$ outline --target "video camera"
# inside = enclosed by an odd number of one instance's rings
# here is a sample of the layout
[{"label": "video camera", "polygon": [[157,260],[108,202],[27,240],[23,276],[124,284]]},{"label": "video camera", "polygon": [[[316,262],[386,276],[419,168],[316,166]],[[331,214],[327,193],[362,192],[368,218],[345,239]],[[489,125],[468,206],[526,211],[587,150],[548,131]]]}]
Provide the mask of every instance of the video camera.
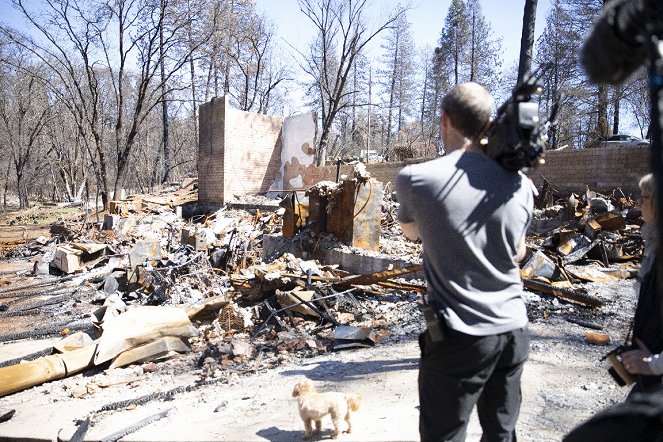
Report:
[{"label": "video camera", "polygon": [[544,122],[540,121],[538,104],[531,95],[541,93],[542,89],[539,82],[544,70],[538,70],[535,74],[529,75],[519,84],[515,87],[510,98],[499,107],[495,118],[485,133],[481,143],[484,147],[487,155],[495,160],[508,170],[515,171],[525,168],[534,167],[544,162],[543,156],[548,138],[547,133],[549,128],[554,122],[558,100],[549,119]]}]

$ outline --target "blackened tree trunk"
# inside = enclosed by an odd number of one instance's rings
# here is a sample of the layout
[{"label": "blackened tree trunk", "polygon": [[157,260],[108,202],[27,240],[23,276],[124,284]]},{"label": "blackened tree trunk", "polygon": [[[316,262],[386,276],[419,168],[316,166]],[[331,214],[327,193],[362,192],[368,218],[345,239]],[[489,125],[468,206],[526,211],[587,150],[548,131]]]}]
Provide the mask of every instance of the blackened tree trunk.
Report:
[{"label": "blackened tree trunk", "polygon": [[[164,162],[164,172],[162,180],[162,184],[167,183],[170,179],[170,172],[171,166],[170,162],[169,141],[169,130],[168,105],[166,83],[165,63],[164,44],[163,25],[159,27],[160,57],[160,71],[161,79],[162,101],[162,123],[163,131],[162,136],[163,138],[162,143]],[[165,15],[165,5],[163,0],[161,2],[162,15]]]},{"label": "blackened tree trunk", "polygon": [[517,83],[521,83],[526,73],[531,70],[535,30],[535,25],[537,0],[526,0],[524,8],[523,23],[521,42],[518,75]]}]

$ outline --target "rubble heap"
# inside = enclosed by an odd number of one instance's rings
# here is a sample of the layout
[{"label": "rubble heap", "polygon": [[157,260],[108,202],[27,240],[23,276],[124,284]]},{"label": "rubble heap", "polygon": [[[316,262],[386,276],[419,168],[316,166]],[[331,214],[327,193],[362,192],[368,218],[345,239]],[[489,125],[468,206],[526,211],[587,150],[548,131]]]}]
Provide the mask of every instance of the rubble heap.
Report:
[{"label": "rubble heap", "polygon": [[[66,223],[53,223],[50,238],[42,236],[5,249],[7,255],[31,259],[31,268],[1,274],[0,315],[6,322],[0,333],[0,344],[62,335],[62,342],[37,352],[16,354],[0,363],[0,379],[13,379],[0,384],[0,396],[95,367],[99,370],[142,364],[146,373],[160,368],[154,362],[171,358],[174,374],[195,370],[198,384],[227,381],[229,377],[274,367],[289,361],[334,351],[369,346],[417,335],[423,325],[417,305],[426,283],[421,279],[421,244],[403,240],[396,218],[398,203],[388,185],[381,195],[378,220],[379,250],[367,251],[349,245],[319,226],[323,209],[328,223],[335,213],[333,195],[343,194],[343,185],[357,193],[357,183],[365,184],[371,179],[361,174],[341,183],[321,183],[308,193],[316,198],[317,216],[300,216],[299,200],[290,195],[286,202],[261,198],[248,203],[236,202],[212,209],[198,207],[190,185],[156,196],[142,196],[114,203],[106,218],[75,229]],[[617,191],[608,197],[588,190],[585,194],[553,199],[550,190],[542,193],[527,239],[528,252],[521,269],[530,319],[536,322],[558,313],[594,331],[601,331],[601,310],[606,300],[599,297],[591,284],[634,277],[642,251],[639,214],[631,199]],[[366,274],[352,274],[336,265],[305,258],[308,248],[302,244],[354,254],[396,256],[410,264]],[[264,260],[263,236],[281,234],[297,253],[273,253]],[[94,394],[96,386],[72,391],[77,398]],[[40,373],[43,366],[65,367],[44,378]],[[151,396],[150,400],[161,399],[170,391]],[[309,222],[318,222],[318,228],[307,228]]]}]

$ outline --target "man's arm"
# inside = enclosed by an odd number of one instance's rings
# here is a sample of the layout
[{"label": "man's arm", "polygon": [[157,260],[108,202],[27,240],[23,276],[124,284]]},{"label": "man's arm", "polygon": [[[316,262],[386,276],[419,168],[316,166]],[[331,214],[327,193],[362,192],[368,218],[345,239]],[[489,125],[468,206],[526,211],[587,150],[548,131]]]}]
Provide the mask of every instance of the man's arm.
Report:
[{"label": "man's arm", "polygon": [[409,240],[414,241],[420,238],[419,230],[415,222],[406,223],[400,222],[400,225],[404,236]]},{"label": "man's arm", "polygon": [[525,240],[525,236],[523,235],[520,240],[518,244],[516,257],[515,258],[516,262],[521,262],[524,258],[527,252]]}]

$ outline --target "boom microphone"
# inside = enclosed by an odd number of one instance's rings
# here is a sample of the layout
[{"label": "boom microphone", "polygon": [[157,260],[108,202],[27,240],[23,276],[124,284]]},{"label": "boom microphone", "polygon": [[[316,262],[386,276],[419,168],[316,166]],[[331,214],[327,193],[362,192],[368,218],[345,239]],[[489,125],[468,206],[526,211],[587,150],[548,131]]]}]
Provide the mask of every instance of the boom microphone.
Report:
[{"label": "boom microphone", "polygon": [[595,23],[592,30],[583,45],[580,56],[580,60],[590,80],[595,83],[620,84],[639,66],[644,62],[647,56],[646,39],[651,35],[659,35],[663,25],[655,17],[663,17],[663,3],[659,0],[614,0],[606,5],[601,16]]}]

